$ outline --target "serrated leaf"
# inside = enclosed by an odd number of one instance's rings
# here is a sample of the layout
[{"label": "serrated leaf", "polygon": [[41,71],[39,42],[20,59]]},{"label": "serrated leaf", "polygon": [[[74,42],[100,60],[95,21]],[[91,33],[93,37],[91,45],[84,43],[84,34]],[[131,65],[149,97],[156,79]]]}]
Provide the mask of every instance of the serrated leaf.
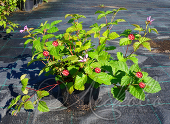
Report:
[{"label": "serrated leaf", "polygon": [[141,69],[138,64],[139,63],[136,63],[132,65],[129,70],[132,72],[140,72],[141,70]]},{"label": "serrated leaf", "polygon": [[143,47],[147,48],[150,52],[151,51],[151,47],[149,42],[144,42],[142,43]]},{"label": "serrated leaf", "polygon": [[128,10],[125,8],[120,8],[117,10]]},{"label": "serrated leaf", "polygon": [[48,96],[49,94],[49,92],[44,90],[40,91],[37,91],[37,94],[40,99],[45,96]]},{"label": "serrated leaf", "polygon": [[44,43],[47,39],[49,39],[55,37],[55,35],[53,34],[46,34],[48,35],[44,35],[42,39]]},{"label": "serrated leaf", "polygon": [[135,97],[143,101],[145,101],[145,95],[142,89],[138,86],[134,86],[130,85],[129,88],[129,92]]},{"label": "serrated leaf", "polygon": [[102,72],[98,73],[94,72],[91,74],[89,74],[89,77],[100,84],[111,85],[111,79],[115,78],[114,77],[110,75],[109,75],[106,73]]},{"label": "serrated leaf", "polygon": [[31,97],[28,95],[26,95],[22,97],[22,101],[24,102]]},{"label": "serrated leaf", "polygon": [[47,33],[54,33],[60,30],[56,27],[54,27],[50,28],[48,31],[47,29]]},{"label": "serrated leaf", "polygon": [[72,14],[66,14],[65,16],[65,20],[68,16],[72,16]]},{"label": "serrated leaf", "polygon": [[72,18],[67,22],[70,23],[74,22],[74,19]]},{"label": "serrated leaf", "polygon": [[143,77],[143,80],[146,85],[144,89],[146,92],[151,93],[155,93],[160,91],[161,89],[159,82],[154,80],[153,78],[149,77]]},{"label": "serrated leaf", "polygon": [[117,38],[120,37],[116,32],[113,32],[109,34],[109,38],[112,40]]},{"label": "serrated leaf", "polygon": [[135,42],[133,45],[134,51],[135,51],[139,48],[140,44],[139,42]]},{"label": "serrated leaf", "polygon": [[121,46],[127,45],[131,44],[132,40],[130,40],[127,38],[121,38],[119,44]]},{"label": "serrated leaf", "polygon": [[84,84],[86,83],[87,79],[87,75],[83,74],[79,74],[77,75],[76,76],[75,83],[74,84],[74,88],[78,90],[84,90],[85,88]]},{"label": "serrated leaf", "polygon": [[40,37],[34,41],[33,44],[33,49],[34,47],[37,51],[42,52],[43,52],[43,49],[40,41],[41,39],[41,37]]},{"label": "serrated leaf", "polygon": [[132,77],[128,76],[123,76],[121,80],[121,86],[125,86],[131,84],[133,80]]},{"label": "serrated leaf", "polygon": [[125,95],[126,95],[124,87],[119,88],[117,87],[113,87],[112,89],[111,87],[111,92],[113,95],[113,97],[122,102],[123,102],[124,98],[125,100]]},{"label": "serrated leaf", "polygon": [[34,109],[34,105],[33,104],[31,101],[26,101],[24,104],[24,109]]},{"label": "serrated leaf", "polygon": [[125,29],[127,30],[123,30],[125,31],[119,35],[122,36],[128,37],[129,33],[130,35],[132,30],[130,29]]},{"label": "serrated leaf", "polygon": [[26,45],[32,41],[33,41],[33,39],[29,39],[27,40],[26,40],[24,44],[24,49],[26,46]]},{"label": "serrated leaf", "polygon": [[104,44],[106,42],[107,38],[105,37],[100,37],[100,44]]},{"label": "serrated leaf", "polygon": [[105,14],[100,14],[99,16],[98,14],[97,20],[103,18],[101,17],[105,17]]},{"label": "serrated leaf", "polygon": [[127,22],[123,19],[118,19],[115,21],[120,22]]},{"label": "serrated leaf", "polygon": [[119,52],[117,52],[117,57],[119,61],[126,62],[127,59],[123,57],[123,53]]},{"label": "serrated leaf", "polygon": [[138,62],[138,58],[134,57],[128,57],[127,59],[131,60],[135,63],[137,64]]},{"label": "serrated leaf", "polygon": [[104,37],[108,37],[110,32],[110,30],[108,29],[102,34]]},{"label": "serrated leaf", "polygon": [[151,40],[150,38],[142,37],[139,39],[140,44],[141,43]]},{"label": "serrated leaf", "polygon": [[74,75],[79,69],[79,67],[77,67],[74,65],[67,67],[67,69],[71,75]]},{"label": "serrated leaf", "polygon": [[49,112],[49,109],[47,105],[46,106],[46,102],[42,101],[39,101],[38,108],[39,111],[42,112]]},{"label": "serrated leaf", "polygon": [[51,28],[52,27],[57,24],[63,21],[61,20],[55,20],[57,21],[53,21],[51,24]]},{"label": "serrated leaf", "polygon": [[115,61],[114,63],[114,67],[118,69],[119,70],[123,71],[127,73],[129,73],[127,64],[126,63],[126,62],[119,61]]}]

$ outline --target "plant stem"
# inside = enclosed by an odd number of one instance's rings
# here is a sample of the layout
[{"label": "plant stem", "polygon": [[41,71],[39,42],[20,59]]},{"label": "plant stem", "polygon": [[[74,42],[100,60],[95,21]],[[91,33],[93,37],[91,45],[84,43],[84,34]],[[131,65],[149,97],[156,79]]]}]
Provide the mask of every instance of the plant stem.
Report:
[{"label": "plant stem", "polygon": [[126,50],[125,56],[126,58],[127,50],[128,52],[129,43]]}]

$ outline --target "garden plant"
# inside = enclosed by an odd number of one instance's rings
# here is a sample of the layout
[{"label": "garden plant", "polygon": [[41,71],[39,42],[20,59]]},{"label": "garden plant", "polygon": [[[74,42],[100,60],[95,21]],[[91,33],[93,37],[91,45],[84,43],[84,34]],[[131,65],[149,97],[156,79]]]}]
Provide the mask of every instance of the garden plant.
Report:
[{"label": "garden plant", "polygon": [[[22,75],[20,78],[22,86],[21,91],[22,89],[23,94],[19,95],[11,101],[11,103],[8,108],[14,108],[11,115],[15,115],[20,111],[23,106],[26,110],[30,109],[34,109],[35,104],[38,104],[38,110],[42,112],[48,112],[49,110],[48,106],[45,101],[42,100],[42,98],[48,96],[50,91],[56,86],[59,85],[61,89],[67,87],[67,91],[71,94],[76,90],[82,91],[86,89],[84,85],[87,83],[92,84],[94,88],[98,88],[102,85],[108,85],[112,86],[111,91],[114,98],[122,102],[125,99],[127,91],[128,92],[138,99],[144,101],[145,99],[145,93],[158,93],[161,89],[159,82],[150,77],[147,72],[142,71],[138,64],[138,59],[136,54],[133,54],[142,46],[150,51],[151,51],[150,43],[148,41],[152,39],[145,37],[149,33],[154,32],[158,33],[156,29],[150,27],[150,26],[154,20],[148,17],[145,22],[147,27],[144,28],[136,24],[132,24],[134,27],[134,31],[127,29],[120,34],[112,31],[114,25],[117,25],[126,20],[122,19],[115,19],[116,14],[120,11],[125,11],[125,8],[116,9],[105,11],[96,11],[95,15],[98,14],[97,20],[105,18],[105,22],[101,24],[95,23],[90,26],[89,30],[84,30],[82,20],[86,18],[84,15],[74,14],[66,14],[64,18],[69,18],[68,22],[72,25],[66,29],[64,33],[60,34],[58,33],[59,29],[57,27],[63,20],[57,20],[49,24],[47,21],[44,24],[42,23],[39,28],[35,29],[25,26],[23,30],[20,30],[21,33],[29,33],[23,38],[29,38],[25,41],[24,45],[33,44],[32,49],[32,58],[28,65],[28,66],[36,61],[40,61],[44,64],[44,68],[40,71],[39,75],[45,72],[45,76],[51,75],[55,75],[56,84],[50,85],[48,87],[52,88],[48,91],[43,88],[37,90],[33,88],[27,87],[29,80],[26,74]],[[117,57],[113,58],[108,52],[112,50],[113,51],[117,48],[114,46],[107,45],[107,41],[111,41],[120,37],[119,46],[127,46],[126,53],[117,52]],[[98,39],[98,46],[94,45],[93,37]],[[128,52],[130,45],[133,45],[133,50],[129,55]],[[38,96],[36,100],[32,102],[31,98],[36,94]],[[130,66],[127,66],[127,61],[131,61],[134,63]],[[36,91],[28,96],[30,90]],[[113,15],[109,22],[108,15]]]}]

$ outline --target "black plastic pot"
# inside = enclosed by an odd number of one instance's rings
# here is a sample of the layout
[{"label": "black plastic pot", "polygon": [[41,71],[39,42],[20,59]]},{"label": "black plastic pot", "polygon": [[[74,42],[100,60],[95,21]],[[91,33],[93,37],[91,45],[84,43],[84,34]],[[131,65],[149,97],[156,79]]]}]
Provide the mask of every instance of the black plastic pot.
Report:
[{"label": "black plastic pot", "polygon": [[34,0],[26,0],[25,4],[23,1],[19,3],[22,4],[20,6],[22,7],[20,9],[25,11],[29,11],[33,9],[34,4]]},{"label": "black plastic pot", "polygon": [[63,102],[64,106],[65,106],[70,109],[75,110],[82,110],[80,111],[84,110],[86,111],[94,108],[95,106],[95,102],[98,98],[100,87],[96,89],[97,88],[92,87],[92,85],[90,84],[85,84],[85,90],[81,91],[78,90],[74,90],[72,94],[70,94],[65,90],[63,91],[62,89],[62,94]]}]

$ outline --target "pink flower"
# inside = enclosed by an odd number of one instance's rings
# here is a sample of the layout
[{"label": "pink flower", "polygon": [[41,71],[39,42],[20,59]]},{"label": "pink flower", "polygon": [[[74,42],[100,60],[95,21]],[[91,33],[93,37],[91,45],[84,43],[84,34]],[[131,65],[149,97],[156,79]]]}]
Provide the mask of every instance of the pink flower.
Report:
[{"label": "pink flower", "polygon": [[78,61],[81,62],[86,62],[88,57],[88,55],[87,53],[84,57],[84,59],[82,56],[78,56],[82,59]]},{"label": "pink flower", "polygon": [[27,25],[24,27],[24,30],[20,30],[20,33],[22,33],[28,30]]},{"label": "pink flower", "polygon": [[147,22],[151,24],[153,23],[151,22],[155,20],[153,18],[151,21],[151,16],[147,17]]}]

